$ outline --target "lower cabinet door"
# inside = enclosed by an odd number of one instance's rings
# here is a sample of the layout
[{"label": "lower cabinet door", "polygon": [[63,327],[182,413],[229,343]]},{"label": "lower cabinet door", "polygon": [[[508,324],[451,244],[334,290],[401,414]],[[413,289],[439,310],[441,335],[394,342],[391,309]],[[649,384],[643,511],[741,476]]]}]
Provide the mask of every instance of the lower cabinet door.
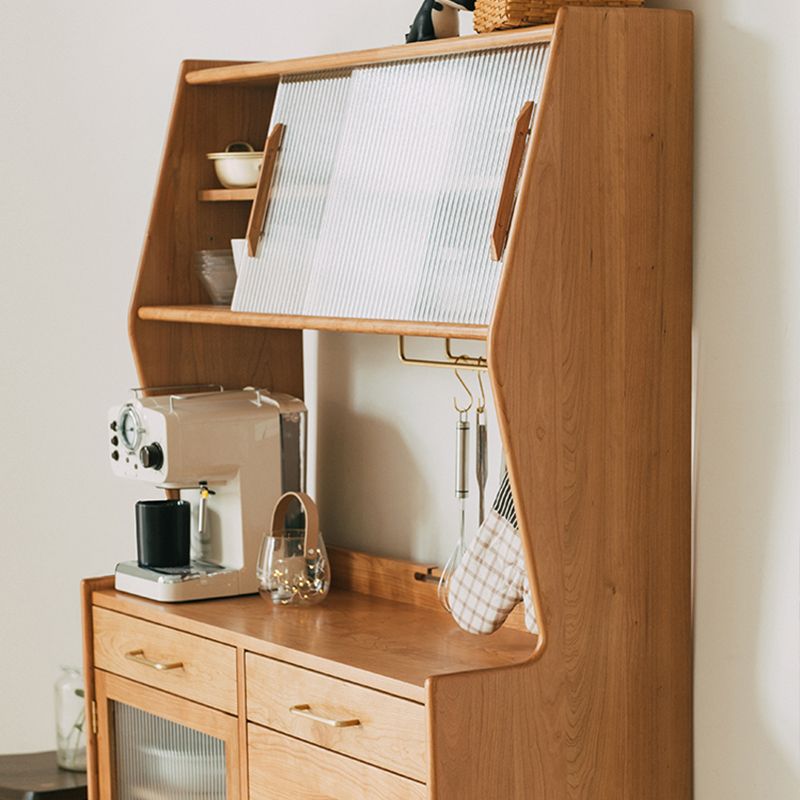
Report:
[{"label": "lower cabinet door", "polygon": [[291,798],[295,800],[425,800],[427,796],[426,785],[299,740],[250,724],[248,728],[248,747],[251,800],[274,800],[278,798]]},{"label": "lower cabinet door", "polygon": [[97,753],[100,800],[198,800],[239,800],[238,724],[235,717],[96,669],[95,684],[97,708]]}]

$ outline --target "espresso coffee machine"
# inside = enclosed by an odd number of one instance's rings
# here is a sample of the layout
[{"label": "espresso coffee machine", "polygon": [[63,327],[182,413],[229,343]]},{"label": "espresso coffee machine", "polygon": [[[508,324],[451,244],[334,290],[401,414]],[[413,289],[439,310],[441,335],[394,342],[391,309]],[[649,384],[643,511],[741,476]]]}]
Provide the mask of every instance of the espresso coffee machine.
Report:
[{"label": "espresso coffee machine", "polygon": [[307,410],[301,399],[255,389],[227,391],[222,390],[153,395],[156,390],[135,390],[131,400],[109,410],[109,458],[115,475],[153,484],[191,503],[191,562],[188,567],[160,569],[140,566],[138,560],[117,564],[114,586],[120,590],[161,601],[174,602],[245,594],[257,592],[256,563],[261,542],[275,502],[285,491],[305,491],[305,468]]}]

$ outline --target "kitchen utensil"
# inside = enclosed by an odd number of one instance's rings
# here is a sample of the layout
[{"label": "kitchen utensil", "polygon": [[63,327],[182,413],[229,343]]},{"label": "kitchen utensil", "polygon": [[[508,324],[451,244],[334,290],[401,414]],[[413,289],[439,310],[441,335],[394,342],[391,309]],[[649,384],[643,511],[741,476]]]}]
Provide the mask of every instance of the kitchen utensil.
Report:
[{"label": "kitchen utensil", "polygon": [[455,621],[463,630],[477,634],[488,634],[500,628],[519,601],[524,604],[525,626],[533,633],[539,632],[525,564],[525,560],[508,473],[505,473],[493,504],[488,515],[451,578],[448,598]]},{"label": "kitchen utensil", "polygon": [[[192,387],[158,387],[136,390],[133,399],[108,411],[109,461],[114,474],[182,493],[194,533],[190,538],[191,559],[185,556],[172,562],[186,565],[177,569],[154,568],[149,557],[116,565],[115,588],[167,603],[254,593],[258,591],[256,567],[265,521],[282,492],[301,490],[305,483],[307,411],[302,401],[290,396],[251,388],[233,391],[198,386]],[[167,509],[173,501],[154,501]],[[159,566],[168,562],[158,557],[154,561]],[[184,531],[189,535],[188,519]]]},{"label": "kitchen utensil", "polygon": [[253,147],[245,142],[233,142],[227,146],[225,152],[208,153],[207,158],[213,162],[216,176],[224,188],[248,188],[256,186],[263,156],[263,152],[254,151]]},{"label": "kitchen utensil", "polygon": [[[317,603],[324,599],[330,587],[330,569],[325,546],[319,531],[318,510],[313,500],[304,492],[287,492],[276,503],[273,512],[270,532],[265,535],[258,561],[257,572],[260,596],[276,605],[309,605]],[[286,527],[286,519],[298,502],[303,514],[301,518],[296,512],[292,514],[292,525],[298,518],[303,520],[303,527]]]},{"label": "kitchen utensil", "polygon": [[458,415],[456,434],[455,496],[459,507],[459,534],[457,543],[442,571],[438,586],[438,593],[439,601],[446,610],[451,611],[448,597],[450,581],[454,572],[460,563],[465,549],[466,509],[466,504],[469,493],[468,468],[468,451],[470,426],[468,414],[474,402],[472,394],[457,369],[453,371],[470,399],[466,407],[460,407],[454,397],[453,403]]},{"label": "kitchen utensil", "polygon": [[480,399],[476,409],[476,474],[479,496],[479,525],[483,524],[485,517],[485,491],[488,475],[488,432],[486,418],[485,393],[480,372],[477,375],[480,391]]},{"label": "kitchen utensil", "polygon": [[140,567],[156,569],[173,568],[187,568],[190,563],[190,504],[182,500],[139,500],[135,507],[138,563]]}]

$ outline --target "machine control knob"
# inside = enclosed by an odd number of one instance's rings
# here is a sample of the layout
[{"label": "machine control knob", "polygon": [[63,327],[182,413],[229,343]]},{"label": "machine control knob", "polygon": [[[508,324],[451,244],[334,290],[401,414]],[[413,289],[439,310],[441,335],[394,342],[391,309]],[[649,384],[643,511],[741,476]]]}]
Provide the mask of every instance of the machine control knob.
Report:
[{"label": "machine control knob", "polygon": [[164,455],[161,446],[157,443],[152,443],[141,448],[139,452],[139,458],[140,462],[144,468],[158,470],[163,466],[164,460]]},{"label": "machine control knob", "polygon": [[116,420],[112,421],[111,420],[110,427],[111,431],[117,431],[118,426]]},{"label": "machine control knob", "polygon": [[116,461],[118,461],[120,457],[119,451],[115,450],[111,452],[111,458]]}]

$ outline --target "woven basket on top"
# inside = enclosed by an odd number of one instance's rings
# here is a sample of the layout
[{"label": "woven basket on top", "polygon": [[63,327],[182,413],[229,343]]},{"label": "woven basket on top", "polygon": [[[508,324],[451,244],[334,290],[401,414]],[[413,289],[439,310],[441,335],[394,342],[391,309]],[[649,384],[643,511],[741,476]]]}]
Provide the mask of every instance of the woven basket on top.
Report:
[{"label": "woven basket on top", "polygon": [[476,32],[481,33],[504,29],[509,29],[553,22],[560,6],[595,6],[618,7],[641,6],[645,0],[476,0],[474,16],[474,28]]}]

